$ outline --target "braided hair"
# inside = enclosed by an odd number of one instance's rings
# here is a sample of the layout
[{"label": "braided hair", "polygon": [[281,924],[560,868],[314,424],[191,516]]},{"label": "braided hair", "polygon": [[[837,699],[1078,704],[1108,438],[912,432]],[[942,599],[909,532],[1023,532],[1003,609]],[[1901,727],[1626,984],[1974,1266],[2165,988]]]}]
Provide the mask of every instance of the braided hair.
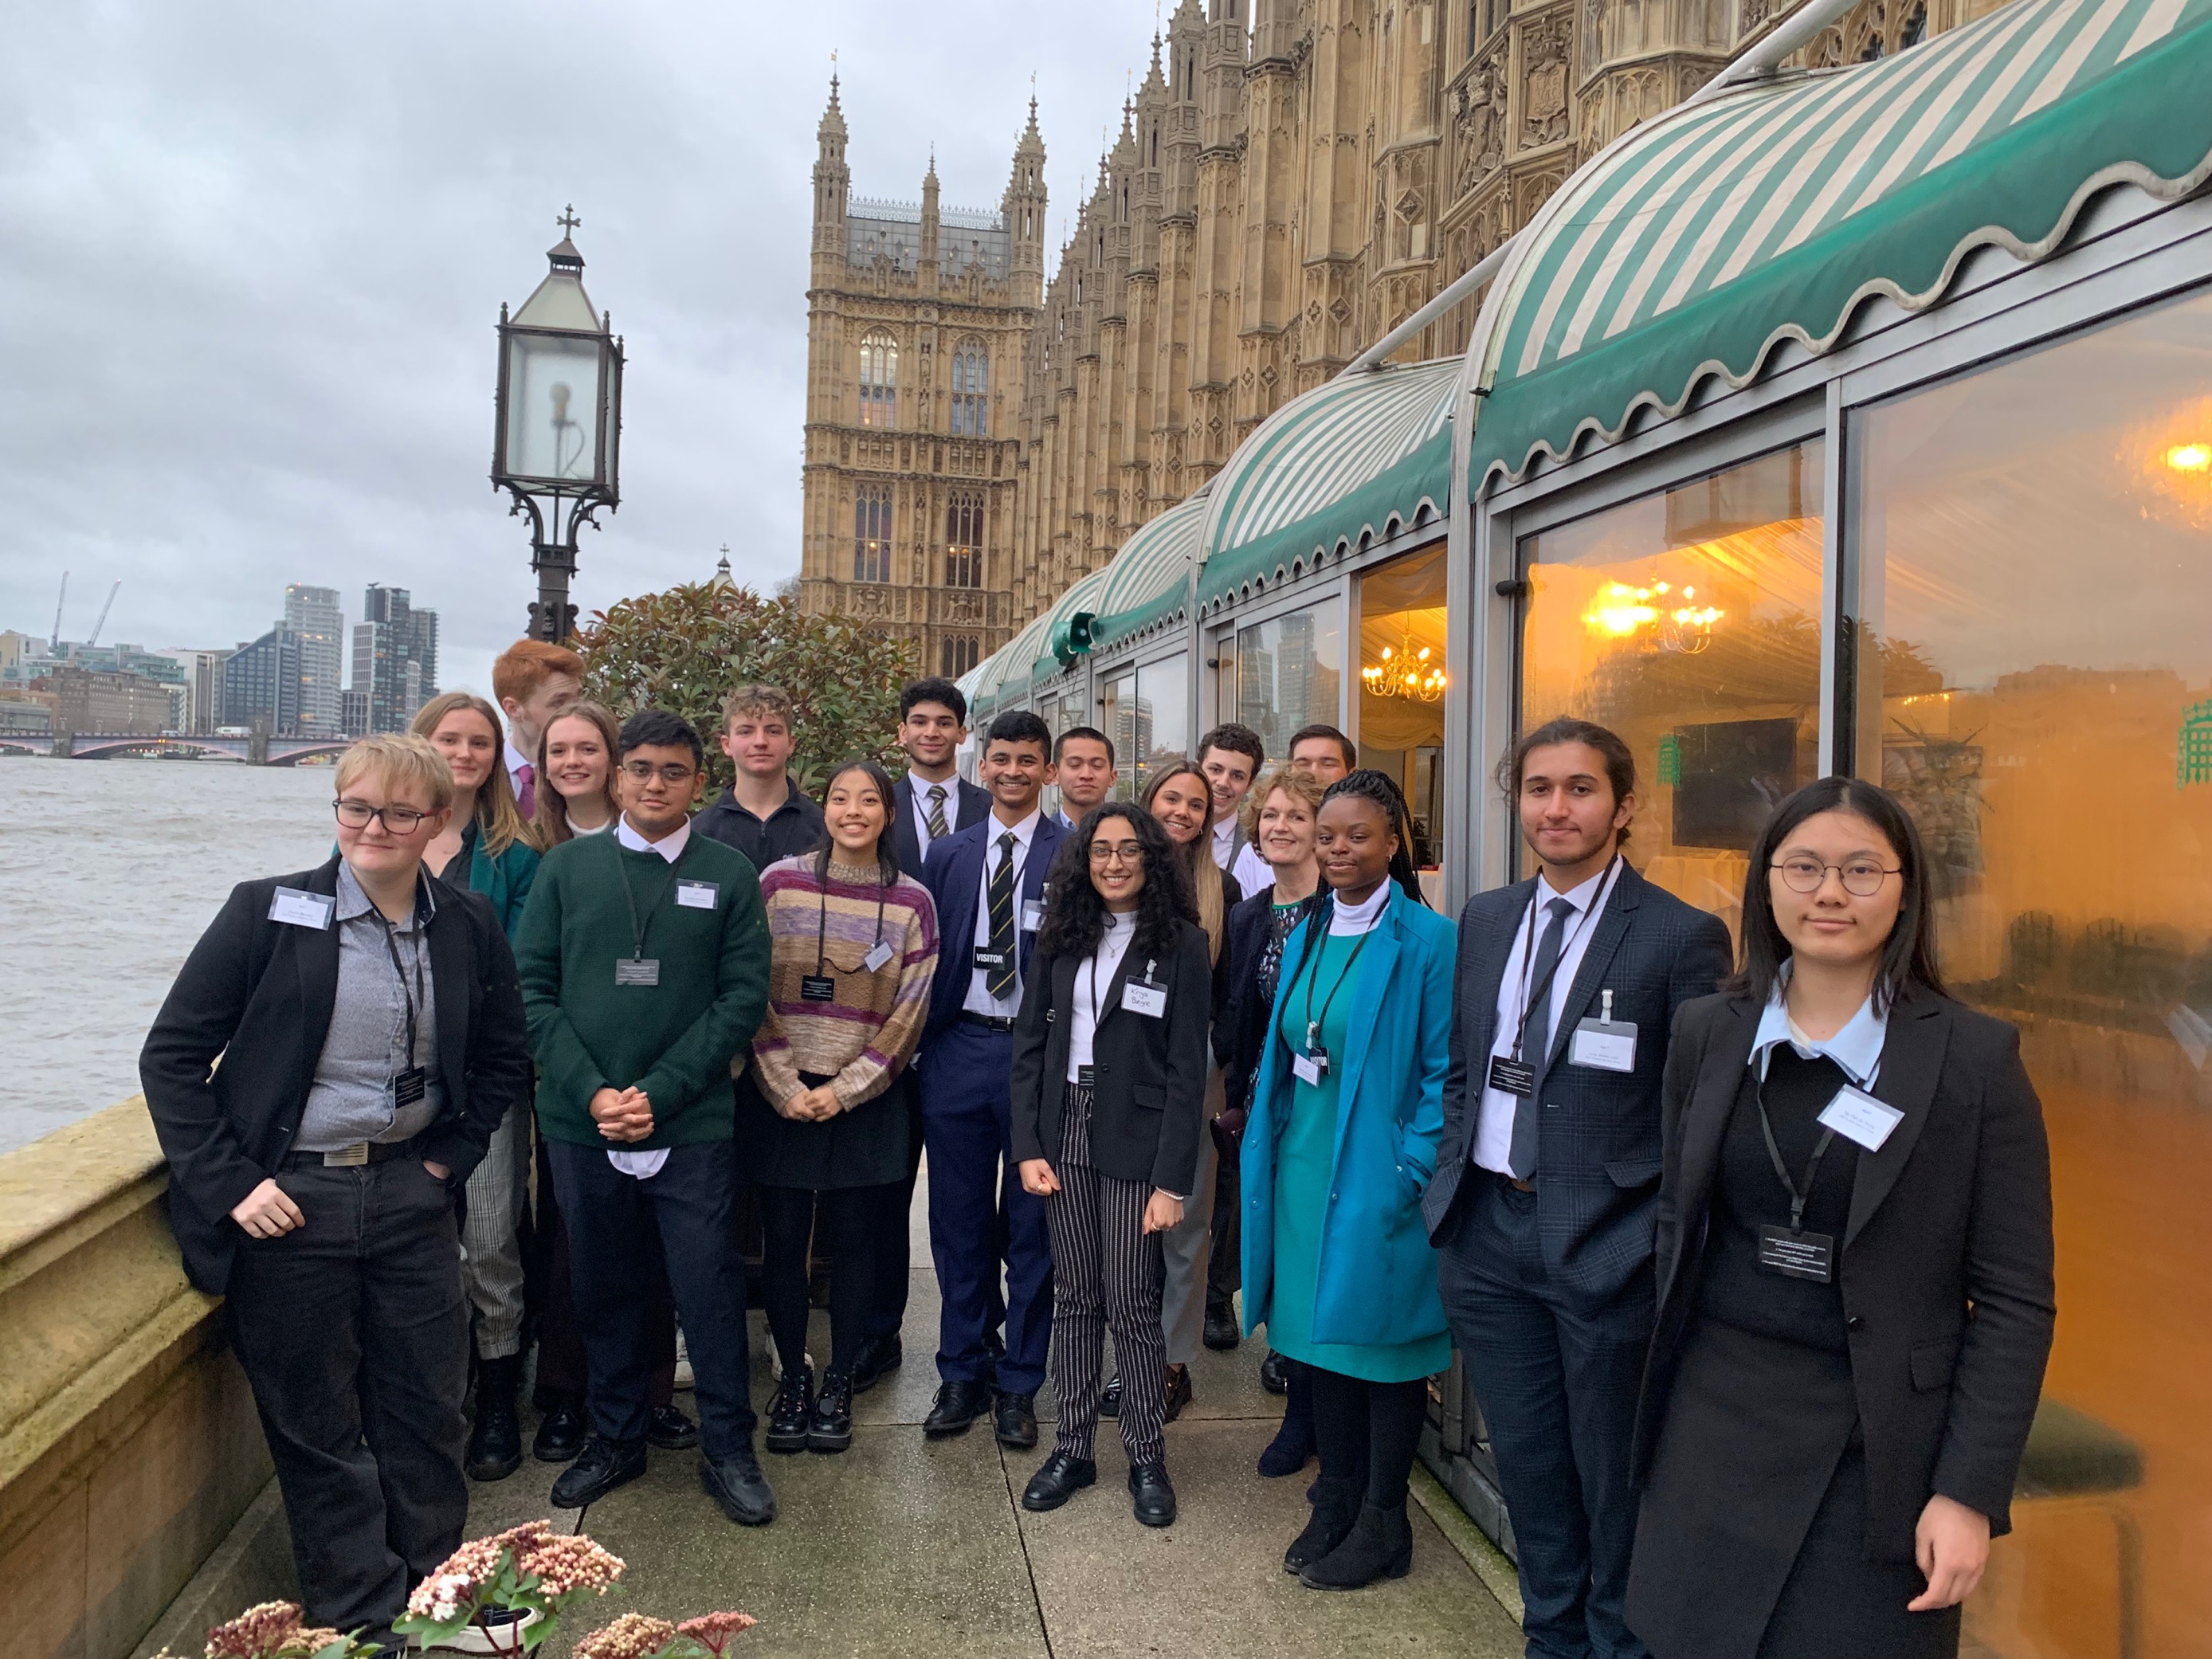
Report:
[{"label": "braided hair", "polygon": [[1410,853],[1414,842],[1411,813],[1399,785],[1383,772],[1369,767],[1352,771],[1329,787],[1323,797],[1323,802],[1349,795],[1370,801],[1380,810],[1399,844],[1389,860],[1389,874],[1413,902],[1427,907]]}]

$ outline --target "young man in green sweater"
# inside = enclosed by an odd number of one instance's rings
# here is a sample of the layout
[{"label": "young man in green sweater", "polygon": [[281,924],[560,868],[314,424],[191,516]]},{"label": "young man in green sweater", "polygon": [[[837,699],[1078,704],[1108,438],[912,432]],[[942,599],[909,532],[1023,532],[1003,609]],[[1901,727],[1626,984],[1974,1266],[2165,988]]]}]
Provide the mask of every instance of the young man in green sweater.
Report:
[{"label": "young man in green sweater", "polygon": [[734,1522],[755,1526],[772,1521],[775,1504],[755,1456],[742,1278],[734,1272],[732,1058],[746,1048],[766,1007],[770,946],[756,873],[740,853],[691,831],[687,811],[701,790],[702,750],[696,732],[675,714],[650,708],[630,717],[619,732],[622,815],[612,835],[577,838],[556,848],[544,861],[514,944],[539,1078],[536,1107],[570,1243],[574,1307],[588,1361],[592,1441],[552,1488],[554,1507],[582,1508],[646,1471],[647,1280],[657,1231],[693,1364],[702,1435],[702,1482]]}]

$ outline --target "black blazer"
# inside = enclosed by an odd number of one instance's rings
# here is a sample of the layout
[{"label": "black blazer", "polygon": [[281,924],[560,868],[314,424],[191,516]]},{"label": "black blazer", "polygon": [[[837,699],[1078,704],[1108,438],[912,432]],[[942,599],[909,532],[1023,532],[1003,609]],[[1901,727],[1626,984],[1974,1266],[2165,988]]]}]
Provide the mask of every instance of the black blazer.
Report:
[{"label": "black blazer", "polygon": [[[1875,1095],[1905,1114],[1878,1152],[1857,1151],[1856,1178],[1838,1264],[1857,1407],[1865,1442],[1871,1548],[1881,1558],[1911,1561],[1917,1522],[1930,1494],[1938,1492],[1989,1516],[1994,1535],[2009,1530],[2009,1499],[2040,1389],[2056,1322],[2049,1154],[2039,1102],[2022,1064],[2014,1027],[1929,992],[1904,996],[1892,1007]],[[1761,1010],[1750,997],[1714,995],[1682,1009],[1665,1076],[1666,1165],[1658,1212],[1659,1314],[1638,1409],[1634,1469],[1644,1480],[1667,1409],[1691,1316],[1723,1133],[1741,1087]]]},{"label": "black blazer", "polygon": [[[240,884],[191,953],[149,1032],[140,1058],[141,1083],[170,1172],[169,1214],[191,1283],[211,1294],[224,1291],[240,1232],[228,1212],[275,1170],[291,1145],[330,1024],[338,977],[338,932],[273,922],[268,914],[277,886],[336,894],[337,858],[313,871]],[[503,931],[483,897],[441,883],[428,930],[438,1065],[447,1105],[423,1138],[422,1158],[448,1166],[456,1188],[476,1166],[508,1108],[528,1098],[532,1066],[516,967]]]},{"label": "black blazer", "polygon": [[[1096,1092],[1091,1124],[1091,1164],[1102,1174],[1188,1197],[1195,1173],[1206,1103],[1212,970],[1206,935],[1200,926],[1182,921],[1176,949],[1158,958],[1133,943],[1103,994],[1094,1045]],[[1057,1163],[1061,1149],[1061,1113],[1079,972],[1087,957],[1045,956],[1030,976],[1014,1034],[1010,1085],[1012,1155],[1018,1161],[1041,1158]],[[1149,962],[1153,981],[1168,986],[1167,1012],[1158,1018],[1122,1008],[1122,989],[1133,975],[1141,977]]]},{"label": "black blazer", "polygon": [[[1272,921],[1273,887],[1243,898],[1229,913],[1221,966],[1229,990],[1212,1030],[1213,1054],[1224,1078],[1224,1110],[1246,1109],[1265,1045],[1273,1000],[1261,996],[1257,972]],[[1298,914],[1301,921],[1319,909],[1328,890],[1324,884],[1310,896]]]},{"label": "black blazer", "polygon": [[[921,878],[926,855],[914,823],[915,800],[910,774],[903,774],[895,781],[892,831],[895,853],[901,872]],[[987,790],[957,776],[947,803],[948,830],[956,832],[979,822],[988,814],[992,800]]]},{"label": "black blazer", "polygon": [[[1687,904],[1624,866],[1597,920],[1540,1070],[1537,1089],[1543,1105],[1535,1183],[1538,1231],[1549,1278],[1586,1307],[1603,1306],[1650,1261],[1662,1146],[1660,1092],[1674,1016],[1684,1003],[1711,994],[1730,969],[1729,935],[1718,918]],[[1437,1174],[1423,1197],[1423,1212],[1431,1237],[1439,1241],[1466,1170],[1494,1037],[1500,977],[1519,968],[1512,946],[1538,877],[1471,898],[1462,915],[1455,981],[1455,1008]],[[1613,990],[1613,1018],[1639,1028],[1634,1071],[1623,1074],[1565,1063],[1571,1036],[1579,1021],[1598,1015],[1604,989]]]}]

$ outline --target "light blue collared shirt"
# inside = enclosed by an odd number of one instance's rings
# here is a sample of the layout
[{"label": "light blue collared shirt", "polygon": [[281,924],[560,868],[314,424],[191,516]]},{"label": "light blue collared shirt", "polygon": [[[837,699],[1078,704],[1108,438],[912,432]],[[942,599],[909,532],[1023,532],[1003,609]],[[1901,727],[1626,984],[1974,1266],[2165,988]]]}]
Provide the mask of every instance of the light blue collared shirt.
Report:
[{"label": "light blue collared shirt", "polygon": [[1886,1037],[1887,1014],[1877,1012],[1872,995],[1836,1035],[1824,1041],[1810,1037],[1790,1018],[1783,994],[1788,980],[1785,972],[1762,1012],[1750,1058],[1761,1082],[1765,1080],[1771,1052],[1780,1042],[1790,1042],[1802,1059],[1828,1058],[1838,1066],[1854,1085],[1869,1091],[1878,1072]]}]

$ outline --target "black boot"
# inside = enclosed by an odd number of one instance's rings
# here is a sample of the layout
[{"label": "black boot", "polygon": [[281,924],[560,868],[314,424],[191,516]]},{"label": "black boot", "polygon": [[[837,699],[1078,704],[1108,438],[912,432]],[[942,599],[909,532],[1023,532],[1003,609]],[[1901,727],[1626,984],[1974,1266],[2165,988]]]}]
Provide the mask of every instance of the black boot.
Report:
[{"label": "black boot", "polygon": [[1359,1589],[1380,1579],[1404,1577],[1410,1570],[1413,1540],[1403,1498],[1388,1509],[1364,1502],[1349,1535],[1334,1550],[1306,1567],[1299,1575],[1301,1583],[1310,1589],[1330,1590]]},{"label": "black boot", "polygon": [[850,1375],[832,1370],[826,1374],[811,1413],[807,1432],[807,1446],[811,1451],[826,1454],[840,1453],[850,1446],[853,1436],[852,1404],[853,1388]]},{"label": "black boot", "polygon": [[533,1444],[533,1454],[538,1461],[556,1464],[572,1462],[582,1449],[588,1434],[580,1402],[564,1399],[546,1413],[538,1427]]},{"label": "black boot", "polygon": [[1284,1559],[1284,1571],[1295,1575],[1333,1552],[1352,1532],[1360,1508],[1361,1490],[1358,1482],[1325,1477],[1316,1482],[1312,1513],[1307,1527],[1289,1547]]},{"label": "black boot", "polygon": [[804,1366],[786,1370],[770,1407],[764,1443],[770,1453],[788,1454],[804,1451],[808,1445],[808,1429],[813,1405],[811,1369]]},{"label": "black boot", "polygon": [[1296,1474],[1304,1468],[1317,1449],[1313,1413],[1310,1373],[1299,1367],[1289,1374],[1286,1408],[1278,1433],[1261,1455],[1257,1467],[1260,1475],[1269,1478],[1279,1478]]},{"label": "black boot", "polygon": [[477,1481],[497,1481],[512,1474],[520,1468],[523,1456],[516,1397],[520,1371],[520,1355],[481,1360],[478,1370],[475,1419],[465,1459],[465,1473]]}]

